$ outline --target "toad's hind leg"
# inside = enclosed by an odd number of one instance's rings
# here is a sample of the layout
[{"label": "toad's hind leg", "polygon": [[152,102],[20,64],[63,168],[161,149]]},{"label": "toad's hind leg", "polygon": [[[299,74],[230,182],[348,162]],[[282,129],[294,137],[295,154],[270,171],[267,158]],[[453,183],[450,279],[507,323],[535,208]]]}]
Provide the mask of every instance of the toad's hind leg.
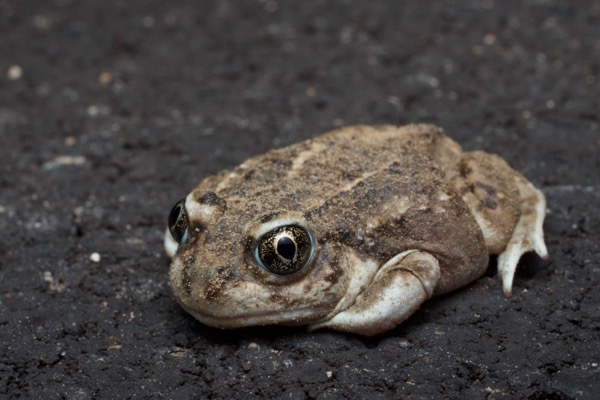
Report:
[{"label": "toad's hind leg", "polygon": [[546,205],[544,195],[538,190],[519,173],[511,168],[505,161],[496,155],[476,151],[463,154],[457,165],[457,169],[452,181],[473,214],[481,229],[490,255],[498,255],[498,273],[502,280],[504,294],[511,297],[513,277],[520,257],[525,253],[533,250],[544,259],[548,255],[544,242],[542,229]]},{"label": "toad's hind leg", "polygon": [[505,249],[498,257],[498,273],[502,280],[504,294],[509,298],[512,294],[512,284],[517,264],[521,256],[528,251],[534,251],[541,257],[545,259],[549,257],[543,236],[543,224],[546,208],[546,203],[544,195],[522,176],[516,176],[515,179],[519,192],[521,200],[521,211],[519,219],[513,231],[512,236],[508,242]]}]

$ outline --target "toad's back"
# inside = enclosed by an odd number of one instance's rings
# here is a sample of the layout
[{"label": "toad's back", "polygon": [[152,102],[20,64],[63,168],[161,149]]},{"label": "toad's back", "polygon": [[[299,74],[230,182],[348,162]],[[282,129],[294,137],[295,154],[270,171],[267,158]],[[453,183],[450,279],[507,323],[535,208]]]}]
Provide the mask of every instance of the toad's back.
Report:
[{"label": "toad's back", "polygon": [[434,161],[443,170],[445,165],[455,165],[460,153],[460,148],[455,142],[443,135],[440,129],[429,125],[410,125],[402,128],[391,126],[357,126],[352,129],[340,129],[307,141],[272,151],[250,159],[232,171],[226,171],[202,183],[198,189],[214,191],[218,196],[228,199],[228,207],[240,206],[247,211],[260,212],[264,210],[313,209],[324,201],[344,192],[397,161],[412,170],[426,162]]}]

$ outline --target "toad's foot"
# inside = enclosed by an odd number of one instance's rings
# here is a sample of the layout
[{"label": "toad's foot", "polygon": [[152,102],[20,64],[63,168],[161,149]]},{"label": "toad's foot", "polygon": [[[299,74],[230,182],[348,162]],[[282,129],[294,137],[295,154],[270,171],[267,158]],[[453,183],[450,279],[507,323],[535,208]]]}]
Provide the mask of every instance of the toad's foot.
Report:
[{"label": "toad's foot", "polygon": [[428,253],[415,250],[408,250],[393,257],[381,267],[368,287],[358,297],[353,305],[329,319],[309,326],[310,330],[328,328],[370,336],[389,330],[404,321],[417,310],[422,303],[432,297],[435,288],[440,277],[440,268],[437,259]]},{"label": "toad's foot", "polygon": [[546,203],[544,195],[531,184],[523,178],[519,176],[516,180],[522,202],[521,205],[521,214],[517,224],[514,229],[512,236],[503,252],[498,257],[498,273],[502,280],[504,295],[509,298],[512,294],[512,284],[516,267],[521,256],[528,251],[535,251],[538,255],[544,259],[548,259],[548,253],[544,241],[542,228],[546,209]]}]

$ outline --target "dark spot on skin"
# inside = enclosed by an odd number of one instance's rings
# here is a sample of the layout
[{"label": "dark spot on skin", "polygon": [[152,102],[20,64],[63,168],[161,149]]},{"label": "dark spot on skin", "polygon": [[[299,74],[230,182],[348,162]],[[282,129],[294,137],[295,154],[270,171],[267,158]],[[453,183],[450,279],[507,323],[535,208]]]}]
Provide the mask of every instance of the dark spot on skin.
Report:
[{"label": "dark spot on skin", "polygon": [[272,163],[280,168],[284,170],[289,170],[287,169],[291,168],[292,162],[288,160],[278,159],[280,158],[271,160]]},{"label": "dark spot on skin", "polygon": [[355,171],[342,171],[341,175],[341,179],[345,181],[352,181],[358,178],[359,176],[359,174]]},{"label": "dark spot on skin", "polygon": [[330,266],[332,269],[332,273],[328,274],[325,278],[325,279],[332,287],[336,285],[339,281],[342,276],[343,276],[343,272],[339,265],[340,265],[340,263],[339,256],[337,256],[332,258],[329,262]]},{"label": "dark spot on skin", "polygon": [[302,288],[305,293],[309,293],[312,289],[313,285],[312,281],[308,280],[304,282],[303,288]]},{"label": "dark spot on skin", "polygon": [[243,173],[242,179],[246,181],[248,181],[252,179],[252,178],[255,174],[256,170],[250,170],[248,171]]},{"label": "dark spot on skin", "polygon": [[314,220],[321,218],[324,214],[325,213],[326,207],[323,206],[306,212],[303,215],[304,218],[309,221]]},{"label": "dark spot on skin", "polygon": [[348,226],[344,226],[341,222],[338,222],[336,228],[325,234],[321,239],[324,242],[328,242],[330,241],[339,243],[343,243],[351,247],[356,247],[360,245],[361,241],[357,237],[354,230]]},{"label": "dark spot on skin", "polygon": [[190,271],[194,266],[194,258],[192,257],[187,257],[184,261],[184,266],[182,270],[182,274],[181,278],[182,282],[182,285],[187,295],[191,295],[191,282]]},{"label": "dark spot on skin", "polygon": [[262,223],[266,223],[270,221],[279,215],[279,213],[275,212],[264,215],[260,218],[260,222]]},{"label": "dark spot on skin", "polygon": [[475,184],[476,187],[485,190],[488,195],[496,197],[495,196],[497,195],[497,191],[496,188],[478,181]]},{"label": "dark spot on skin", "polygon": [[489,209],[494,210],[496,209],[498,205],[493,199],[489,197],[484,197],[486,198],[481,199],[481,203],[484,207]]},{"label": "dark spot on skin", "polygon": [[399,162],[393,162],[387,167],[386,172],[392,174],[398,175],[402,175],[405,173],[405,169],[403,168]]},{"label": "dark spot on skin", "polygon": [[473,185],[475,189],[480,189],[484,191],[484,196],[478,196],[479,199],[483,207],[494,210],[498,207],[497,198],[497,192],[496,188],[481,182],[477,182]]},{"label": "dark spot on skin", "polygon": [[365,195],[363,201],[359,202],[359,206],[366,206],[374,204],[381,204],[384,200],[392,198],[397,195],[398,191],[394,188],[390,186],[383,186],[385,187],[371,189],[367,191]]},{"label": "dark spot on skin", "polygon": [[202,194],[198,200],[198,203],[211,206],[217,206],[224,207],[226,202],[215,193],[211,191],[207,191]]},{"label": "dark spot on skin", "polygon": [[472,168],[469,166],[465,160],[460,160],[459,164],[458,166],[460,175],[464,178],[465,178],[472,173]]},{"label": "dark spot on skin", "polygon": [[205,290],[205,298],[208,300],[214,300],[218,298],[223,289],[227,283],[229,279],[232,274],[232,268],[229,266],[222,266],[217,268],[217,272],[216,276],[212,278],[207,282]]}]

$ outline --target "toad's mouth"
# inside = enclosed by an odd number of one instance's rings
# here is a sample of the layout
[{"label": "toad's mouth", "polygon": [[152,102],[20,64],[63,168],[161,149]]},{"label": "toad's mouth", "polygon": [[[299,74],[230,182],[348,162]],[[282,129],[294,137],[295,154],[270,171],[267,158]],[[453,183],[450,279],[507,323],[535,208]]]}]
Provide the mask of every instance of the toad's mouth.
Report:
[{"label": "toad's mouth", "polygon": [[227,316],[212,316],[197,310],[192,310],[184,307],[185,310],[202,323],[209,326],[217,328],[239,328],[252,326],[271,325],[279,325],[294,326],[312,324],[319,322],[323,322],[330,318],[329,314],[325,309],[322,312],[316,311],[314,305],[302,308],[290,310],[274,310],[262,311],[258,310],[254,312]]},{"label": "toad's mouth", "polygon": [[310,293],[288,293],[285,286],[283,292],[249,281],[236,281],[230,285],[224,285],[216,299],[210,299],[206,296],[206,284],[192,285],[187,282],[184,272],[185,268],[181,260],[176,258],[172,263],[170,271],[170,278],[176,300],[184,310],[206,325],[218,328],[234,328],[258,325],[304,325],[318,322],[329,319],[333,310],[337,307],[339,299],[335,296],[316,289]]}]

